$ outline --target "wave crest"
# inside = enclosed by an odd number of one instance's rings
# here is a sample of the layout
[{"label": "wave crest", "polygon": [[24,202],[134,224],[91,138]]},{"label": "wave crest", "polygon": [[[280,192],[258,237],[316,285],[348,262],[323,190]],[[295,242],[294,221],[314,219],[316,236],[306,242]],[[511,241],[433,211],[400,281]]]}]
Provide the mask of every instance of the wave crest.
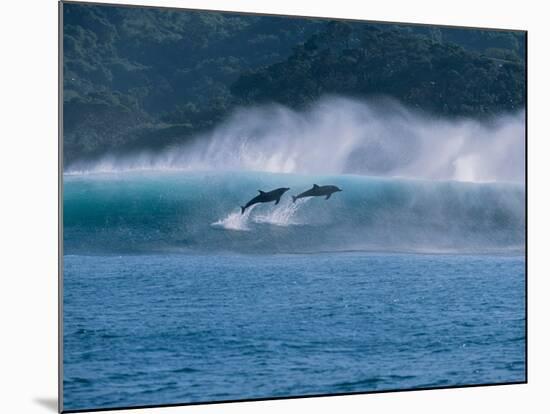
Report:
[{"label": "wave crest", "polygon": [[[482,252],[523,252],[525,239],[525,190],[521,184],[482,184],[372,178],[346,175],[313,177],[308,175],[253,173],[199,174],[177,173],[126,173],[111,175],[91,175],[66,177],[64,192],[64,252],[147,252],[188,249],[208,252],[222,251],[263,253],[362,250]],[[270,203],[256,205],[242,214],[239,207],[256,194],[256,189],[272,189],[283,185],[291,188],[278,205]],[[344,190],[327,200],[321,197],[292,201],[291,196],[311,187],[312,182],[337,185]]]}]

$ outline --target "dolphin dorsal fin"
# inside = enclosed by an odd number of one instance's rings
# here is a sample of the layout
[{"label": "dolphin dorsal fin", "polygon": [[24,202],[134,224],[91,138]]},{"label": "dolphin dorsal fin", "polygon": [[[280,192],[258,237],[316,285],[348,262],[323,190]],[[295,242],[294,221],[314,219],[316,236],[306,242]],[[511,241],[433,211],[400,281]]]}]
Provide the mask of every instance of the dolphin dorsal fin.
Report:
[{"label": "dolphin dorsal fin", "polygon": [[313,188],[318,188],[319,186],[317,184],[313,184]]},{"label": "dolphin dorsal fin", "polygon": [[265,194],[265,192],[261,190],[259,190],[257,191],[261,194]]}]

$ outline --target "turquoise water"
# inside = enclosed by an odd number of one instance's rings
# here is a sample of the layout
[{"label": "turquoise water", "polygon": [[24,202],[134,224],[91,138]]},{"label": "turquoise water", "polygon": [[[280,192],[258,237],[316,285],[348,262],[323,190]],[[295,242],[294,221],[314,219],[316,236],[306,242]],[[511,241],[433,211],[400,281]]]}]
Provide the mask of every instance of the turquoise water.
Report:
[{"label": "turquoise water", "polygon": [[202,176],[177,173],[144,176],[140,174],[66,177],[64,196],[64,410],[405,389],[525,381],[525,285],[523,188],[511,185],[482,185],[369,179],[358,177],[315,177],[319,184],[335,184],[345,189],[328,200],[312,199],[295,206],[283,199],[280,206],[258,206],[242,217],[238,207],[257,191],[290,181],[291,195],[310,184],[305,176],[268,175]]},{"label": "turquoise water", "polygon": [[[360,176],[317,176],[258,173],[216,173],[188,174],[180,173],[131,173],[66,176],[64,186],[64,253],[77,254],[225,251],[235,253],[307,253],[356,250],[365,251],[501,253],[522,253],[525,240],[524,187],[516,184],[477,184],[372,178]],[[291,187],[276,207],[273,203],[253,206],[242,216],[239,207],[258,194],[257,190],[270,190],[279,187]],[[303,199],[293,204],[291,197],[311,187],[313,183],[337,185],[344,190],[327,200],[320,198]]]}]

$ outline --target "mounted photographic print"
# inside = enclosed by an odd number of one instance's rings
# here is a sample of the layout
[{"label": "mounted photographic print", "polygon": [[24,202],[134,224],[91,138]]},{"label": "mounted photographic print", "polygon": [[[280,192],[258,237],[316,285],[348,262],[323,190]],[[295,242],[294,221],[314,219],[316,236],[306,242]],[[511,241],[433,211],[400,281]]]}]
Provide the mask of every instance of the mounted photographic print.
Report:
[{"label": "mounted photographic print", "polygon": [[63,412],[522,383],[526,383],[526,35],[525,31],[407,24],[167,8],[61,2],[60,7],[61,122],[60,127],[60,403]]}]

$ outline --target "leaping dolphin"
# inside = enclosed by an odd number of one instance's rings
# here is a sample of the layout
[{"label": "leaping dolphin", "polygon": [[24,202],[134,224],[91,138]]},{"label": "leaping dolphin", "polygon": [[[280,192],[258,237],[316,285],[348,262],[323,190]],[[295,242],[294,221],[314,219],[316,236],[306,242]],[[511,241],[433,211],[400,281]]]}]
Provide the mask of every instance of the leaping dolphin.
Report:
[{"label": "leaping dolphin", "polygon": [[296,196],[292,196],[293,202],[296,202],[297,199],[309,197],[326,196],[326,201],[330,198],[333,193],[343,191],[343,190],[333,185],[318,186],[317,184],[313,184],[312,188],[304,192],[303,192]]},{"label": "leaping dolphin", "polygon": [[241,214],[244,214],[245,210],[249,207],[255,204],[261,203],[265,203],[275,201],[275,205],[279,204],[280,199],[284,193],[291,188],[278,188],[268,192],[261,191],[263,190],[259,190],[259,195],[255,197],[248,202],[247,202],[245,206],[241,206]]}]

